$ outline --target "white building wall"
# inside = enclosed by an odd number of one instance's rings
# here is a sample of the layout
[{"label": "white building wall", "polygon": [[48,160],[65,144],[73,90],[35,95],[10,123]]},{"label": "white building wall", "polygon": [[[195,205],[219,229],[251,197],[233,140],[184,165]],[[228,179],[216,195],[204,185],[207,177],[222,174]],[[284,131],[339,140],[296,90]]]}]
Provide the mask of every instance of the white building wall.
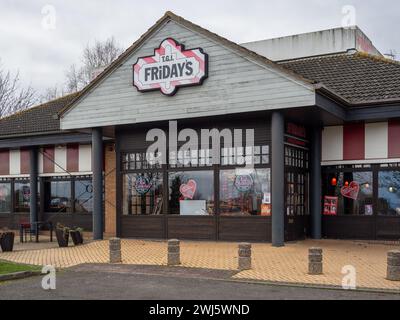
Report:
[{"label": "white building wall", "polygon": [[20,150],[10,150],[10,175],[19,175],[21,172],[21,165]]},{"label": "white building wall", "polygon": [[66,146],[58,147],[56,145],[55,150],[55,173],[65,173],[67,169],[67,148]]},{"label": "white building wall", "polygon": [[343,160],[343,126],[335,126],[333,127],[325,127],[322,133],[322,161],[334,161],[334,160],[338,161]]},{"label": "white building wall", "polygon": [[367,123],[365,126],[365,159],[384,159],[388,158],[388,122],[383,122],[381,123]]},{"label": "white building wall", "polygon": [[91,158],[92,154],[92,150],[91,145],[80,145],[79,148],[79,171],[82,172],[91,172],[92,170],[92,160]]}]

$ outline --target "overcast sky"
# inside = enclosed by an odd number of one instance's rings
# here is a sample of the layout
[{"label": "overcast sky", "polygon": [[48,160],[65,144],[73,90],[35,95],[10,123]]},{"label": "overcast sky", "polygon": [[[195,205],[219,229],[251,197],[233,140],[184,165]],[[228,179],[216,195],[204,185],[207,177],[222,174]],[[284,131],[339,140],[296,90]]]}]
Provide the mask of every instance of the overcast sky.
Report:
[{"label": "overcast sky", "polygon": [[[371,39],[379,50],[385,53],[390,49],[395,49],[400,53],[399,21],[400,15],[400,2],[396,0],[274,0],[204,0],[200,1],[180,0],[152,0],[148,1],[126,0],[70,0],[66,1],[56,0],[0,0],[0,56],[3,66],[14,71],[19,69],[23,81],[40,90],[57,85],[63,85],[65,70],[73,63],[79,63],[82,48],[95,39],[102,40],[114,35],[122,47],[126,48],[158,20],[166,11],[170,10],[199,25],[239,43],[342,26],[343,17],[342,8],[347,5],[353,5],[356,10],[356,22]],[[48,19],[50,14],[56,20]]]}]

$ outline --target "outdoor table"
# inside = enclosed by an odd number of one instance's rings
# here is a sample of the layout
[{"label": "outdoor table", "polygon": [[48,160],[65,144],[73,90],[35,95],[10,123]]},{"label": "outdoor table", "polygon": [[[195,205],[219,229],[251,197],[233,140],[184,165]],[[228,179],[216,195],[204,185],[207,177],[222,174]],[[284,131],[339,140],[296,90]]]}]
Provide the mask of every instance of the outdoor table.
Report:
[{"label": "outdoor table", "polygon": [[[36,243],[39,243],[39,232],[42,227],[47,226],[50,230],[50,242],[53,242],[53,225],[51,221],[45,221],[47,222],[38,221],[40,222],[35,222],[31,224],[31,229],[33,229],[35,233]],[[23,235],[26,228],[26,224],[21,224],[20,227],[20,238],[22,244],[24,241]]]}]

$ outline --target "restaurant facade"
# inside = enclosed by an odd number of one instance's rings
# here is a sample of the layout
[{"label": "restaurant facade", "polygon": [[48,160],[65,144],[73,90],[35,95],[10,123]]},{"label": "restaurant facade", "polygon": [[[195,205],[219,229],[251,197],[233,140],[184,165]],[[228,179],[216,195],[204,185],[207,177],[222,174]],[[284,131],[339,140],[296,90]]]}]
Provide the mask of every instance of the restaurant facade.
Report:
[{"label": "restaurant facade", "polygon": [[[169,12],[81,92],[0,120],[0,225],[16,228],[23,218],[32,221],[45,220],[84,227],[97,240],[106,235],[128,238],[272,242],[276,246],[305,238],[362,239],[400,239],[400,148],[398,137],[400,133],[400,64],[382,57],[359,29],[330,31],[348,40],[354,34],[354,45],[347,45],[345,52],[332,52],[324,45],[324,52],[297,57],[269,60],[261,43],[238,45]],[[48,119],[48,125],[40,126],[40,119]]]}]

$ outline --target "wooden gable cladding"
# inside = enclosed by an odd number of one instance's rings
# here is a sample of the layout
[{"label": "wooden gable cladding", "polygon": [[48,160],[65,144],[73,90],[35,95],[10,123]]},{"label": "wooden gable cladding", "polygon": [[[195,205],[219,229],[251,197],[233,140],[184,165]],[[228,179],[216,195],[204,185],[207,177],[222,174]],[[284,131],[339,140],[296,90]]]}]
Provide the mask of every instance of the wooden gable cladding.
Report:
[{"label": "wooden gable cladding", "polygon": [[[175,21],[167,21],[150,35],[146,39],[140,47],[123,61],[93,88],[78,99],[68,111],[62,115],[61,124],[62,129],[71,129],[130,124],[144,123],[169,120],[184,119],[249,112],[309,106],[315,105],[315,91],[312,85],[282,72],[272,65],[255,62],[250,57],[246,57],[243,52],[237,52],[222,42],[215,41],[202,34],[193,31]],[[133,66],[139,58],[154,55],[154,49],[159,47],[160,43],[167,38],[173,38],[184,45],[186,49],[195,48],[202,48],[209,57],[209,76],[202,86],[183,88],[173,97],[167,97],[159,92],[140,93],[132,84]]]}]

